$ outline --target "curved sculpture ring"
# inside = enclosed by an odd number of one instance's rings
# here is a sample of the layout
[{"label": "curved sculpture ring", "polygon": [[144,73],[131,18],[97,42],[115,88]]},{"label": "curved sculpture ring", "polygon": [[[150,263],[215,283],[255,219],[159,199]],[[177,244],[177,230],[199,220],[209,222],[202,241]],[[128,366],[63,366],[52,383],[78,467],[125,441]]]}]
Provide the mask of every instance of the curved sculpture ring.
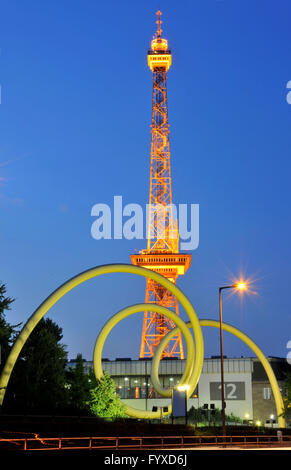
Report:
[{"label": "curved sculpture ring", "polygon": [[[98,336],[94,350],[94,369],[97,380],[103,376],[102,363],[102,351],[107,336],[113,327],[124,318],[137,312],[146,311],[153,311],[166,316],[175,322],[177,327],[172,330],[161,340],[153,358],[152,365],[151,378],[154,389],[161,395],[167,397],[171,397],[171,390],[166,390],[161,387],[158,375],[159,364],[164,350],[171,338],[181,331],[184,336],[187,347],[187,358],[181,383],[188,386],[187,395],[188,399],[193,393],[201,375],[204,357],[204,344],[201,326],[220,327],[220,323],[213,320],[199,320],[193,306],[185,295],[176,285],[160,274],[141,267],[125,264],[111,264],[92,268],[81,273],[66,282],[53,292],[35,311],[24,326],[10,352],[0,378],[0,406],[2,405],[8,382],[16,361],[27,339],[38,323],[51,307],[70,290],[84,282],[99,275],[111,273],[133,273],[154,280],[171,292],[183,306],[191,322],[186,323],[171,310],[156,304],[139,304],[128,307],[115,314],[104,326]],[[281,415],[283,408],[283,401],[277,381],[272,369],[266,357],[254,342],[246,335],[236,328],[227,324],[223,324],[223,329],[235,335],[246,343],[254,352],[260,360],[268,376],[274,396],[277,410],[279,427],[285,427],[285,420]],[[153,412],[139,410],[127,406],[126,411],[129,416],[140,418],[152,419],[161,417],[159,411]],[[193,329],[195,345],[191,334],[189,328]],[[171,414],[171,406],[166,414]]]},{"label": "curved sculpture ring", "polygon": [[[104,326],[99,334],[95,344],[93,360],[96,379],[101,379],[103,375],[102,362],[102,354],[103,348],[106,338],[114,326],[126,317],[138,312],[148,311],[152,311],[166,316],[175,322],[178,326],[178,330],[183,333],[187,347],[187,358],[182,381],[186,383],[189,381],[193,367],[194,349],[194,343],[188,325],[175,313],[169,309],[157,304],[148,304],[144,303],[131,306],[124,309],[112,316]],[[160,411],[155,412],[139,410],[126,405],[126,414],[136,418],[144,418],[149,419],[155,417],[160,417]],[[168,406],[168,412],[164,412],[164,416],[171,414],[171,406]],[[168,391],[162,389],[162,393]]]},{"label": "curved sculpture ring", "polygon": [[[202,332],[198,317],[191,303],[182,291],[174,284],[163,276],[153,271],[137,266],[125,264],[110,264],[108,265],[98,266],[85,271],[70,279],[53,292],[37,309],[31,316],[25,324],[11,350],[1,375],[0,380],[0,405],[2,405],[8,382],[16,361],[26,341],[31,333],[38,323],[53,305],[68,292],[77,286],[86,281],[99,275],[111,273],[130,273],[139,275],[156,281],[172,293],[182,305],[187,313],[192,326],[195,338],[195,358],[188,355],[188,366],[191,371],[191,380],[194,382],[191,388],[195,388],[198,382],[203,367],[204,351],[204,345]],[[134,410],[134,415],[131,408],[131,416],[149,418],[159,418],[159,412],[142,412],[139,410]],[[167,315],[172,315],[172,311],[167,309]],[[151,310],[153,310],[153,304],[149,304]]]},{"label": "curved sculpture ring", "polygon": [[[222,328],[242,340],[245,344],[251,348],[261,362],[268,377],[274,397],[278,418],[278,426],[285,429],[286,422],[284,417],[280,416],[284,408],[284,404],[278,383],[272,368],[267,358],[261,350],[253,340],[241,331],[233,326],[226,323],[222,323]],[[172,338],[177,334],[179,330],[178,328],[174,328],[162,339],[157,348],[153,360],[151,378],[153,385],[155,382],[155,389],[161,393],[160,388],[160,382],[158,376],[158,366],[164,349]],[[208,319],[201,319],[199,325],[220,328],[220,322]],[[187,325],[190,329],[192,325],[187,321]]]}]

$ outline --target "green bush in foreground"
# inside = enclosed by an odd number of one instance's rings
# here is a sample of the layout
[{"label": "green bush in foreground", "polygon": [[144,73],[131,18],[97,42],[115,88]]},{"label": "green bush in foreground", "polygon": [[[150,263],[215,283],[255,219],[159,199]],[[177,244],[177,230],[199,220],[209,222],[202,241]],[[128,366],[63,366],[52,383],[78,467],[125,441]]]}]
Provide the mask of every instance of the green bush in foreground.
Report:
[{"label": "green bush in foreground", "polygon": [[122,402],[119,396],[116,392],[115,384],[113,380],[105,370],[104,375],[100,380],[97,380],[97,386],[90,390],[90,399],[87,404],[91,412],[95,415],[102,418],[120,418],[126,416],[125,410],[125,406]]}]

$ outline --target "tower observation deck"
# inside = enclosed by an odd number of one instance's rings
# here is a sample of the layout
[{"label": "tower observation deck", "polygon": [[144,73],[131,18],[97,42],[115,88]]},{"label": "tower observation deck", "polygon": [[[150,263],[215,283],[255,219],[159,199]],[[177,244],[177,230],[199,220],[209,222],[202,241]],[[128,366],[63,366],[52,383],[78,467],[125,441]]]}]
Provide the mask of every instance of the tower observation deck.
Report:
[{"label": "tower observation deck", "polygon": [[[148,52],[148,65],[153,74],[152,116],[151,129],[151,154],[148,229],[148,240],[147,247],[138,254],[131,255],[131,263],[160,273],[175,284],[179,275],[183,275],[190,266],[191,262],[191,255],[179,253],[179,242],[178,223],[172,206],[172,187],[170,161],[169,130],[167,94],[167,73],[172,63],[171,51],[168,47],[168,41],[161,36],[161,12],[158,10],[157,31],[151,43],[151,47]],[[152,357],[160,341],[175,325],[170,319],[154,312],[144,312],[140,352],[140,358]],[[165,288],[154,281],[147,279],[145,303],[155,303],[171,309],[179,315],[178,300]],[[175,357],[184,359],[183,345],[180,333],[173,337],[163,352],[163,357]]]}]

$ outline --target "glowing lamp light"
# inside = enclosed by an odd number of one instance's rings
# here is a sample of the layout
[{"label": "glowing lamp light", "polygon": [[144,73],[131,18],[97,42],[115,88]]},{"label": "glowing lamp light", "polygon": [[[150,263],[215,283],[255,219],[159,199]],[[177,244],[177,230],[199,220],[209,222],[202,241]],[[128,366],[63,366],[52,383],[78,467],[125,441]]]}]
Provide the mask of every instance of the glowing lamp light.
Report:
[{"label": "glowing lamp light", "polygon": [[189,385],[185,384],[187,385],[179,385],[177,388],[178,391],[185,391],[189,390],[190,386],[189,388]]},{"label": "glowing lamp light", "polygon": [[257,420],[259,421],[256,421],[256,424],[258,427],[261,426],[261,421]]},{"label": "glowing lamp light", "polygon": [[246,284],[243,282],[239,282],[236,287],[240,290],[245,290],[246,288]]}]

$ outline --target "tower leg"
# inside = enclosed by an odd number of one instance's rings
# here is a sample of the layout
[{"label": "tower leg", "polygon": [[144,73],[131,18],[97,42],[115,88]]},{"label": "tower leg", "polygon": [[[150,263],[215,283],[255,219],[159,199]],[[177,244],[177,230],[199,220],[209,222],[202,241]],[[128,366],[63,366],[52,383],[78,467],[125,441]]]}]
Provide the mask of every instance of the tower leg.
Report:
[{"label": "tower leg", "polygon": [[[153,356],[158,345],[161,340],[171,329],[175,328],[175,324],[169,319],[154,312],[144,312],[143,325],[140,353],[140,358],[149,357]],[[145,301],[147,303],[155,303],[173,310],[179,316],[178,300],[169,291],[154,281],[148,279],[147,281]],[[184,360],[183,344],[180,332],[178,335],[174,336],[167,346],[162,355],[162,357],[177,357]]]}]

